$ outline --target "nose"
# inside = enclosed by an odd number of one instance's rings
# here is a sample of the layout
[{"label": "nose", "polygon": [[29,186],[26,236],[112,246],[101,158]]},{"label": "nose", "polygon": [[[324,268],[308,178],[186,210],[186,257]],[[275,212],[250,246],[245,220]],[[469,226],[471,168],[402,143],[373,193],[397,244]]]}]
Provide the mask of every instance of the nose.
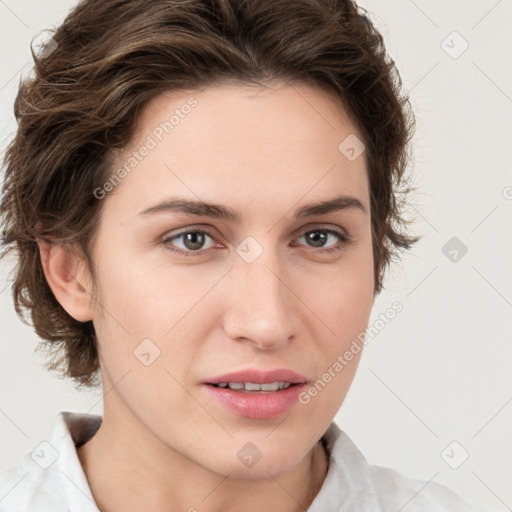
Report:
[{"label": "nose", "polygon": [[227,336],[234,340],[251,344],[262,350],[278,349],[291,342],[296,333],[297,323],[297,306],[300,302],[293,290],[292,284],[288,282],[290,273],[282,273],[282,267],[275,258],[265,256],[266,250],[256,261],[249,263],[242,260],[237,261],[233,269],[229,274],[230,278],[227,288],[229,297],[225,314],[224,329]]}]

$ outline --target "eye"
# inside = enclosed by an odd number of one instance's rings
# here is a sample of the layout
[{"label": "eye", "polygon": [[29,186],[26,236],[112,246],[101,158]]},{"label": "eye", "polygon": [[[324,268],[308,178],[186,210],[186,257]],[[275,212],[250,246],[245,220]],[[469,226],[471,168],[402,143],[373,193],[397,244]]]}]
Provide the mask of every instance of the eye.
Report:
[{"label": "eye", "polygon": [[[167,238],[162,242],[170,251],[186,257],[193,256],[199,256],[205,251],[213,247],[218,246],[213,240],[213,236],[207,231],[203,229],[190,229]],[[328,228],[319,228],[306,231],[298,240],[304,238],[311,247],[319,249],[315,252],[327,253],[331,253],[342,249],[351,242],[351,238],[347,233]],[[339,241],[329,246],[325,246],[330,236]],[[208,237],[213,241],[209,246],[205,246],[205,242]],[[176,247],[176,240],[183,244],[183,248]]]},{"label": "eye", "polygon": [[[205,230],[196,229],[196,230],[183,231],[164,240],[163,242],[171,251],[184,256],[197,255],[193,253],[199,253],[214,246],[215,244],[210,245],[210,247],[204,247],[205,239],[207,237],[213,240],[213,237]],[[185,250],[178,248],[170,247],[172,241],[181,239]]]},{"label": "eye", "polygon": [[[331,253],[342,249],[351,242],[351,237],[346,233],[328,228],[318,228],[316,229],[306,231],[298,240],[304,238],[308,244],[312,244],[313,247],[320,247],[319,252]],[[325,246],[330,236],[338,240],[338,243],[335,242],[329,246]]]}]

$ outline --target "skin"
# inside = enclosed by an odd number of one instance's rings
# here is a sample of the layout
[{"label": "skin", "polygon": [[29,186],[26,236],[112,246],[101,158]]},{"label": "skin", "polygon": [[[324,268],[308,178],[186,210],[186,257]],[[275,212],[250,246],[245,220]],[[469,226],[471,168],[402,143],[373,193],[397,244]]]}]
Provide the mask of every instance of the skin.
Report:
[{"label": "skin", "polygon": [[[297,402],[290,411],[274,419],[249,419],[234,414],[209,397],[199,385],[205,379],[234,370],[287,368],[302,373],[314,384],[367,326],[374,299],[374,286],[369,194],[365,154],[350,162],[337,148],[350,133],[362,138],[335,98],[307,85],[254,87],[238,84],[227,84],[189,93],[164,93],[153,100],[144,111],[131,145],[115,156],[118,164],[126,161],[154,129],[192,96],[199,103],[103,200],[100,224],[92,248],[95,283],[81,256],[56,245],[40,244],[44,272],[55,295],[66,311],[80,321],[92,320],[98,336],[104,399],[103,423],[96,435],[77,450],[97,504],[103,512],[194,510],[201,512],[228,511],[302,511],[308,507],[322,486],[329,465],[319,441],[336,414],[352,382],[361,355],[361,351],[306,406]],[[144,216],[138,213],[170,196],[226,204],[241,214],[240,223],[168,211]],[[304,205],[340,195],[356,197],[367,211],[352,208],[297,220],[293,212]],[[134,354],[135,348],[147,337],[160,349],[160,355],[147,367]],[[336,235],[328,235],[322,247],[303,235],[324,228],[347,232],[353,240],[344,247]],[[255,239],[264,252],[249,264],[235,250],[248,235]],[[249,441],[263,454],[255,465],[246,468],[236,454]],[[174,234],[204,227],[212,234],[194,246],[181,237],[168,241]],[[197,253],[189,257],[170,252],[170,247]],[[338,246],[342,249],[329,255],[324,250]]]}]

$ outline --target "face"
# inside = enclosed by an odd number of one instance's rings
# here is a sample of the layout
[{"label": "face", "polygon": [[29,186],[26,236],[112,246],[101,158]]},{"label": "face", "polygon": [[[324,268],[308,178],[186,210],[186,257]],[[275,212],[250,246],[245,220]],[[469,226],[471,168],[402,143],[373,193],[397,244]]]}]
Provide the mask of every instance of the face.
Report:
[{"label": "face", "polygon": [[[353,379],[361,352],[353,349],[351,361],[343,357],[367,326],[374,296],[369,187],[364,152],[357,158],[348,158],[338,147],[348,136],[362,138],[333,97],[303,85],[260,88],[228,84],[186,94],[166,93],[153,100],[144,111],[131,145],[116,156],[116,170],[124,168],[103,188],[111,193],[104,198],[99,226],[92,251],[97,289],[92,318],[98,336],[104,391],[104,418],[128,428],[135,423],[147,442],[191,460],[213,472],[253,479],[283,474],[300,463],[327,429],[343,400]],[[267,390],[233,390],[210,384],[227,381],[271,384]],[[306,209],[315,204],[340,199],[334,208]],[[272,391],[274,381],[292,383],[287,389]],[[212,203],[215,207],[186,206],[185,202]]]}]

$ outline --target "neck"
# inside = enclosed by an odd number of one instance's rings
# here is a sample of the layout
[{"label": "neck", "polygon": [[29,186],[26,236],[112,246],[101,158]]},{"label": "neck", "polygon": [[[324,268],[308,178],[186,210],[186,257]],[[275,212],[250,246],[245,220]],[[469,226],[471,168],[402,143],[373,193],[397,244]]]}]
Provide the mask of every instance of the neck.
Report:
[{"label": "neck", "polygon": [[105,413],[102,424],[96,434],[77,450],[78,455],[97,505],[101,512],[137,512],[144,509],[159,512],[174,510],[209,512],[225,512],[243,510],[247,512],[271,511],[288,512],[303,511],[307,509],[321,488],[328,469],[327,458],[321,442],[317,443],[300,463],[290,471],[277,477],[253,480],[236,478],[212,472],[162,443],[147,433],[147,429],[116,429],[116,423]]}]

